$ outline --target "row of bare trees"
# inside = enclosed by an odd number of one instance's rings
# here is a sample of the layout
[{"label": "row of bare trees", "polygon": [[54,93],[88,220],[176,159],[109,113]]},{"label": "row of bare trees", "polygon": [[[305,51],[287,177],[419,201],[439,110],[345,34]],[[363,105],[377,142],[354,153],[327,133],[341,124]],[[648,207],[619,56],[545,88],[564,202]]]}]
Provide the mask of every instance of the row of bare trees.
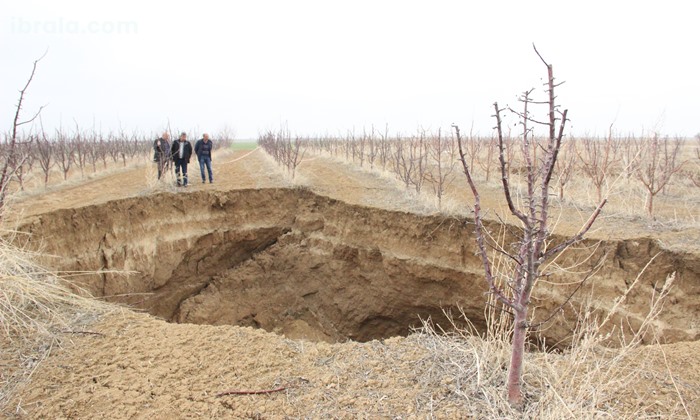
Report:
[{"label": "row of bare trees", "polygon": [[[363,168],[389,172],[407,188],[420,193],[429,187],[437,199],[440,207],[447,188],[455,178],[455,170],[458,158],[456,141],[451,133],[446,135],[439,129],[436,134],[421,130],[415,135],[408,137],[396,136],[390,138],[386,131],[380,132],[373,128],[360,134],[348,133],[346,137],[337,137],[296,138],[295,142],[303,149],[307,149],[313,154],[323,154],[353,163]],[[270,150],[265,145],[272,145],[273,133],[260,137],[259,143],[276,161],[280,151]],[[283,140],[280,144],[286,144]]]},{"label": "row of bare trees", "polygon": [[103,135],[95,132],[82,132],[77,129],[73,132],[68,133],[62,130],[56,130],[50,135],[41,130],[38,134],[30,134],[15,142],[14,147],[8,135],[0,145],[0,160],[9,162],[9,171],[21,190],[25,187],[25,179],[28,174],[39,171],[45,186],[49,181],[52,171],[58,171],[64,180],[68,179],[69,174],[73,171],[79,171],[82,176],[86,170],[98,171],[98,167],[107,168],[109,163],[120,163],[125,166],[128,161],[137,157],[144,156],[151,150],[152,139],[134,134],[130,135],[123,133]]},{"label": "row of bare trees", "polygon": [[[107,169],[109,164],[120,164],[124,166],[135,159],[146,158],[152,155],[153,140],[158,136],[121,131],[104,134],[93,130],[83,131],[77,126],[72,130],[57,129],[48,135],[42,128],[25,136],[17,136],[14,145],[8,133],[0,144],[0,162],[8,162],[8,182],[16,181],[19,190],[25,190],[25,180],[29,174],[40,174],[44,186],[48,185],[52,173],[58,172],[63,180],[67,180],[70,174],[79,172],[81,176],[85,176],[86,172],[94,173],[102,169]],[[215,145],[217,149],[229,147],[233,139],[223,131],[214,136],[216,140]]]},{"label": "row of bare trees", "polygon": [[258,145],[274,159],[278,164],[286,169],[289,176],[294,179],[296,174],[296,170],[305,155],[308,140],[298,137],[293,138],[288,129],[283,128],[278,131],[269,131],[259,136],[258,141]]},{"label": "row of bare trees", "polygon": [[[616,136],[611,127],[607,137],[564,138],[555,165],[551,190],[562,200],[566,198],[566,190],[574,179],[581,181],[590,189],[590,196],[598,203],[619,180],[640,187],[646,193],[646,212],[653,217],[655,197],[667,191],[675,176],[681,184],[685,180],[700,187],[700,137],[693,157],[681,156],[685,140],[679,137],[662,137],[657,133],[641,136]],[[372,129],[361,134],[350,133],[343,137],[325,137],[298,139],[302,143],[306,142],[311,153],[328,155],[367,168],[388,171],[408,189],[413,189],[420,194],[428,184],[441,204],[446,189],[455,177],[453,172],[458,160],[457,143],[453,133],[446,134],[440,130],[436,133],[421,131],[412,136],[392,136]],[[471,133],[461,136],[464,156],[475,178],[487,182],[494,178],[494,170],[499,164],[499,141],[497,136],[481,137]],[[505,157],[508,162],[507,174],[518,176],[526,171],[526,163],[518,153],[517,137],[502,133]],[[532,144],[541,144],[547,140],[533,136]],[[524,183],[524,178],[515,178],[514,183]]]}]

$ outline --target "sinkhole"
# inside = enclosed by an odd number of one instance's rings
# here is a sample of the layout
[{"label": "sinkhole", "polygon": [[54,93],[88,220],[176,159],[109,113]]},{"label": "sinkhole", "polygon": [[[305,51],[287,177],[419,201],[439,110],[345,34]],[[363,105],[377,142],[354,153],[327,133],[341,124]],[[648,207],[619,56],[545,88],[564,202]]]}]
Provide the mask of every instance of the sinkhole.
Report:
[{"label": "sinkhole", "polygon": [[[216,192],[167,193],[122,199],[98,205],[59,210],[35,217],[20,228],[31,234],[31,243],[49,255],[45,264],[60,271],[100,271],[72,278],[76,285],[99,297],[131,306],[171,322],[218,325],[233,325],[260,328],[296,339],[335,342],[350,340],[363,341],[405,335],[427,318],[447,331],[453,328],[446,314],[465,315],[477,331],[485,330],[486,287],[480,260],[474,248],[473,228],[465,218],[419,215],[348,204],[301,189],[259,189]],[[651,256],[659,252],[650,242],[604,242],[595,252],[615,256],[607,259],[595,287],[599,309],[611,304],[631,272],[638,273]],[[567,300],[577,283],[565,277],[539,285],[532,304],[536,319],[561,311],[541,334],[550,342],[562,341],[577,326],[576,298]],[[686,296],[697,288],[697,259],[687,261],[666,253],[655,259],[661,266],[647,271],[657,276],[672,265],[677,273],[678,296]],[[688,328],[698,313],[676,306],[666,319],[669,341],[698,338],[697,328]],[[558,261],[568,265],[578,260],[582,270],[600,260],[595,256],[577,257],[575,253]],[[629,297],[633,304],[625,308],[627,315],[647,308],[644,293]],[[586,283],[578,295],[588,299],[593,289]]]}]

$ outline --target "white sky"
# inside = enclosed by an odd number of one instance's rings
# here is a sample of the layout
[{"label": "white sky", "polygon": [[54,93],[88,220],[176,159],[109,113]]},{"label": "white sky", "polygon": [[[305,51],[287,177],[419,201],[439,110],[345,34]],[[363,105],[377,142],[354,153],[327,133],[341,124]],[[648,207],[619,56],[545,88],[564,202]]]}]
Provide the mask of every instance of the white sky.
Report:
[{"label": "white sky", "polygon": [[304,134],[344,134],[346,130],[389,126],[390,132],[414,133],[417,128],[435,129],[457,123],[487,136],[493,127],[492,103],[516,105],[516,94],[541,84],[547,71],[531,49],[532,41],[554,66],[556,78],[567,81],[558,91],[561,105],[569,109],[573,134],[604,134],[612,121],[620,134],[655,129],[665,134],[691,136],[700,132],[700,35],[696,2],[690,1],[441,1],[143,1],[20,1],[0,4],[0,131],[9,131],[18,92],[28,77],[32,62],[48,48],[27,98],[25,116],[48,102],[42,116],[45,128],[50,129],[61,123],[72,128],[74,119],[85,128],[119,129],[151,131],[162,130],[169,120],[174,130],[188,129],[215,132],[226,126],[233,128],[238,138],[254,138],[261,130],[274,129],[286,122],[292,131]]}]

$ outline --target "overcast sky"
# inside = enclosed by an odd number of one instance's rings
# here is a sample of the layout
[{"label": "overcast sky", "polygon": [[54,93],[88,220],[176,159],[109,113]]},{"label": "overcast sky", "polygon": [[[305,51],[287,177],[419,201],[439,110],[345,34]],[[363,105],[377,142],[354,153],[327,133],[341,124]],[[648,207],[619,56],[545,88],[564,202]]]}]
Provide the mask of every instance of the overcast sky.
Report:
[{"label": "overcast sky", "polygon": [[560,105],[569,109],[573,134],[604,134],[612,122],[619,133],[655,130],[665,134],[691,136],[700,132],[700,27],[694,1],[479,1],[185,1],[20,1],[0,4],[0,120],[3,132],[10,129],[18,92],[28,77],[33,60],[49,50],[39,67],[26,102],[26,117],[43,104],[49,104],[42,114],[45,128],[74,125],[74,119],[85,128],[95,125],[105,131],[119,128],[152,132],[165,128],[170,120],[171,129],[216,132],[227,126],[235,130],[237,138],[255,138],[259,132],[287,123],[291,131],[304,134],[336,134],[375,126],[410,135],[420,127],[434,130],[457,122],[486,136],[492,132],[492,102],[515,106],[518,92],[541,86],[547,71],[532,50],[532,42],[553,65],[557,79],[567,81],[559,90]]}]

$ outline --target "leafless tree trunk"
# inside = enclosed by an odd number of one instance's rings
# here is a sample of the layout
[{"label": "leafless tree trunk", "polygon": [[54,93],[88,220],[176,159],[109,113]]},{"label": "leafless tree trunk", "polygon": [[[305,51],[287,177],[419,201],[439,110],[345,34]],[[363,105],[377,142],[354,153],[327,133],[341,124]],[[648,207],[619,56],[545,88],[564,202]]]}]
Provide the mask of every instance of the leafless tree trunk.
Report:
[{"label": "leafless tree trunk", "polygon": [[[552,67],[535,50],[548,70],[547,88],[549,109],[547,122],[539,122],[532,118],[527,106],[532,103],[529,90],[523,96],[524,110],[520,115],[523,129],[520,149],[524,164],[527,189],[523,199],[523,208],[518,207],[512,199],[505,140],[502,129],[501,109],[494,103],[502,186],[509,211],[520,221],[521,233],[516,246],[519,252],[514,254],[496,244],[487,243],[488,234],[484,225],[479,193],[470,168],[458,127],[455,127],[459,148],[460,160],[474,199],[475,234],[489,289],[498,301],[512,312],[514,316],[511,359],[507,381],[508,401],[515,406],[522,406],[523,400],[521,387],[523,359],[525,351],[525,342],[530,324],[528,320],[528,307],[535,282],[540,277],[543,264],[570,246],[580,241],[593,224],[606,202],[601,202],[578,234],[554,246],[550,245],[549,216],[549,194],[550,184],[562,142],[567,116],[567,110],[563,111],[558,118],[554,90],[556,86]],[[509,294],[497,281],[488,252],[488,246],[495,246],[499,251],[508,255],[512,265],[508,280]],[[547,126],[550,132],[537,161],[534,150],[541,146],[532,140],[532,131],[529,124],[541,124]]]}]

